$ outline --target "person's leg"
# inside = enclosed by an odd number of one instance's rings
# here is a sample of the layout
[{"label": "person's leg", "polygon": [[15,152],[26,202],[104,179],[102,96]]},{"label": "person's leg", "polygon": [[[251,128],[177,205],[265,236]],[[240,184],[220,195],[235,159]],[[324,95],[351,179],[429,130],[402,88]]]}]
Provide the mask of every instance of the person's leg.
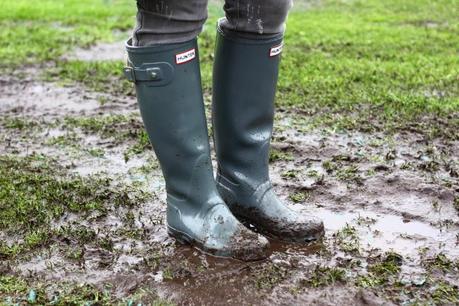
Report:
[{"label": "person's leg", "polygon": [[207,18],[207,0],[137,0],[137,7],[138,9],[136,26],[133,33],[132,40],[134,46],[145,46],[183,42],[193,39],[200,33]]},{"label": "person's leg", "polygon": [[[257,260],[267,257],[268,240],[248,230],[233,216],[217,191],[211,161],[208,134],[203,102],[196,35],[200,26],[190,32],[176,22],[185,16],[198,21],[200,15],[193,16],[193,6],[203,2],[189,1],[191,7],[180,4],[188,1],[173,0],[175,1],[150,1],[154,3],[168,3],[167,15],[158,13],[145,15],[142,24],[154,25],[161,24],[161,35],[153,34],[159,30],[154,27],[150,28],[149,35],[139,35],[137,42],[140,46],[133,44],[131,39],[127,42],[128,64],[124,71],[127,78],[135,83],[138,103],[144,124],[160,164],[166,184],[167,196],[167,222],[168,232],[179,241],[190,243],[201,250],[220,256],[227,256],[245,260]],[[164,19],[164,16],[170,16],[171,28]],[[170,43],[171,39],[178,42]]]},{"label": "person's leg", "polygon": [[291,4],[291,0],[227,0],[225,5],[226,17],[220,20],[218,24],[213,79],[213,130],[218,163],[217,183],[220,194],[236,217],[244,223],[253,225],[257,231],[267,236],[288,242],[306,242],[318,239],[324,234],[323,222],[310,215],[294,212],[281,202],[275,194],[269,178],[269,153],[274,117],[274,103],[283,38],[284,24]]},{"label": "person's leg", "polygon": [[292,0],[226,0],[224,7],[226,18],[222,19],[220,25],[223,30],[231,30],[239,33],[240,36],[250,36],[255,39],[263,39],[263,36],[276,34],[284,32],[286,19],[289,11],[292,6]]}]

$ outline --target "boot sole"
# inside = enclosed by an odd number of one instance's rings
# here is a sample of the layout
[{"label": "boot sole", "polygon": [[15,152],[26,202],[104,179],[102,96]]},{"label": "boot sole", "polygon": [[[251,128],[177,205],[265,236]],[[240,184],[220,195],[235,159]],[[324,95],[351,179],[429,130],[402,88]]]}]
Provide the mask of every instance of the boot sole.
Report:
[{"label": "boot sole", "polygon": [[[296,238],[291,236],[287,238],[283,235],[277,235],[271,232],[270,229],[258,224],[249,218],[245,217],[251,213],[240,209],[239,207],[244,207],[244,205],[240,205],[235,199],[236,198],[233,191],[217,180],[217,187],[222,189],[226,192],[222,192],[219,190],[220,194],[230,210],[235,217],[245,226],[249,229],[268,238],[272,240],[281,242],[285,243],[306,244],[315,242],[319,240],[324,236],[325,232],[324,228],[320,231],[312,235],[304,236]],[[222,176],[220,177],[228,181],[228,180]]]},{"label": "boot sole", "polygon": [[312,235],[300,237],[299,238],[291,237],[287,238],[284,236],[274,234],[268,230],[264,227],[256,224],[256,222],[253,222],[248,218],[241,214],[237,212],[232,210],[232,212],[237,219],[244,225],[251,230],[260,234],[272,240],[285,243],[293,243],[298,244],[311,243],[319,241],[323,237],[325,233],[324,229]]},{"label": "boot sole", "polygon": [[[227,252],[213,249],[205,247],[203,243],[193,238],[186,233],[176,229],[168,225],[167,226],[167,230],[169,235],[174,238],[180,243],[184,245],[189,245],[196,249],[204,254],[214,257],[224,259],[231,259],[245,262],[249,260],[242,260],[233,256],[231,252]],[[263,260],[263,259],[251,260],[249,261],[256,261]]]}]

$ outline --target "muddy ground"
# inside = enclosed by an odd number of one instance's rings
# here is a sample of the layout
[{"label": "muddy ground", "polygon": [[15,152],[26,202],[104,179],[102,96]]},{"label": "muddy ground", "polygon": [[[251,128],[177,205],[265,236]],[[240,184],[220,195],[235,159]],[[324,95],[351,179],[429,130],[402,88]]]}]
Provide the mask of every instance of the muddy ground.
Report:
[{"label": "muddy ground", "polygon": [[[0,75],[1,154],[19,156],[44,155],[68,173],[86,177],[111,177],[114,184],[129,184],[149,193],[148,199],[127,207],[109,204],[104,215],[83,215],[69,212],[52,222],[51,228],[89,229],[95,234],[90,240],[82,242],[78,238],[56,239],[25,254],[0,258],[2,274],[22,278],[32,288],[39,288],[49,296],[61,290],[61,286],[82,286],[89,283],[91,290],[109,291],[114,301],[131,305],[134,301],[148,304],[158,300],[180,305],[370,305],[423,303],[458,304],[459,268],[459,154],[459,140],[439,137],[432,139],[421,133],[404,129],[393,133],[382,131],[369,134],[357,131],[335,131],[326,127],[310,129],[308,116],[293,110],[278,109],[271,158],[272,180],[279,195],[292,209],[311,212],[324,219],[327,237],[321,242],[307,246],[286,245],[272,242],[272,256],[265,261],[248,263],[209,257],[187,246],[179,245],[167,235],[164,224],[165,200],[164,183],[156,160],[148,144],[140,144],[140,150],[130,150],[138,146],[142,127],[134,96],[115,96],[105,93],[97,93],[79,84],[67,85],[43,81],[40,68],[30,67],[11,76]],[[85,60],[93,58],[103,59],[120,45],[100,45],[92,50],[79,50],[70,56]],[[91,127],[75,119],[95,118],[109,127]],[[1,233],[0,238],[12,246],[21,237],[10,233]],[[24,301],[28,298],[12,295],[11,301]],[[99,241],[110,241],[110,247],[103,246]]]}]

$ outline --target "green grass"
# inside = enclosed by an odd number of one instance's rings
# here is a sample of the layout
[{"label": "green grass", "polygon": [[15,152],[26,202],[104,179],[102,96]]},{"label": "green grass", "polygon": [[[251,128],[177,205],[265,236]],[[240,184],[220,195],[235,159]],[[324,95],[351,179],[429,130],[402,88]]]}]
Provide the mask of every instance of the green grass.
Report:
[{"label": "green grass", "polygon": [[346,226],[334,234],[334,236],[335,242],[340,249],[346,253],[357,254],[359,253],[360,246],[360,242],[359,238],[358,233],[355,227],[353,227],[348,224],[346,224]]},{"label": "green grass", "polygon": [[254,280],[255,284],[258,289],[270,289],[274,287],[283,281],[289,274],[288,269],[279,265],[273,264],[271,263],[260,267],[253,272],[255,272],[252,279]]},{"label": "green grass", "polygon": [[[0,278],[0,305],[10,306],[11,305],[74,305],[143,305],[140,301],[142,299],[149,301],[148,305],[159,306],[172,306],[173,304],[157,297],[155,293],[147,290],[139,290],[130,297],[122,300],[118,298],[116,292],[113,292],[112,287],[107,285],[104,289],[88,284],[80,284],[65,282],[51,283],[39,282],[33,283],[28,280],[19,277],[2,275]],[[55,290],[50,292],[51,287]]]},{"label": "green grass", "polygon": [[[453,126],[459,124],[459,58],[457,54],[459,42],[459,2],[455,0],[413,0],[401,1],[389,0],[349,1],[325,0],[309,9],[293,11],[289,17],[286,35],[286,45],[283,57],[277,102],[283,108],[306,111],[309,118],[306,123],[312,127],[326,126],[336,129],[361,129],[371,131],[380,128],[375,122],[382,122],[385,127],[391,127],[410,124],[434,137],[441,135],[455,139],[459,138],[457,129],[444,128],[445,123]],[[86,46],[100,40],[114,40],[114,30],[127,30],[133,27],[135,10],[134,1],[123,0],[115,1],[92,0],[78,1],[67,0],[57,3],[51,0],[41,1],[32,6],[26,1],[0,1],[4,8],[0,14],[0,60],[2,66],[11,67],[20,64],[56,60],[57,67],[48,72],[48,77],[69,82],[80,82],[92,89],[118,95],[133,94],[132,86],[122,79],[121,72],[122,62],[101,62],[61,61],[55,58],[77,45]],[[203,82],[205,91],[210,94],[215,28],[215,21],[222,13],[221,9],[210,6],[210,17],[200,40]],[[444,117],[442,121],[437,121],[438,116]]]},{"label": "green grass", "polygon": [[330,267],[317,266],[311,273],[309,278],[301,281],[301,286],[312,287],[316,288],[319,287],[330,286],[334,285],[338,283],[346,283],[346,271],[340,268]]},{"label": "green grass", "polygon": [[[387,116],[414,115],[424,112],[445,113],[459,110],[459,86],[458,82],[459,68],[459,59],[456,54],[459,43],[458,8],[458,0],[424,1],[404,1],[387,0],[383,1],[353,1],[349,2],[325,1],[324,5],[309,12],[295,12],[290,16],[286,38],[287,44],[283,59],[282,74],[279,85],[280,93],[279,104],[317,110],[325,108],[353,111],[360,108],[362,104],[370,104]],[[435,25],[431,27],[424,26],[428,22]]]},{"label": "green grass", "polygon": [[368,268],[368,274],[360,276],[356,281],[356,285],[364,288],[381,286],[386,285],[392,285],[397,286],[398,275],[401,270],[401,266],[403,259],[399,254],[388,252],[382,260],[372,264]]},{"label": "green grass", "polygon": [[47,244],[55,234],[59,234],[62,229],[53,230],[51,224],[67,213],[74,213],[87,217],[91,215],[103,216],[111,206],[135,206],[145,201],[149,195],[128,185],[114,186],[112,179],[101,177],[81,177],[77,175],[67,173],[66,169],[54,161],[41,155],[31,155],[26,157],[0,156],[0,230],[5,233],[20,238],[17,243],[9,244],[5,242],[0,242],[0,257],[12,257],[25,252]]},{"label": "green grass", "polygon": [[[294,10],[289,17],[277,96],[277,105],[293,118],[294,127],[305,131],[309,128],[324,127],[333,131],[357,129],[371,132],[393,128],[408,127],[433,137],[444,136],[451,139],[459,139],[459,18],[459,0],[454,0],[324,0],[305,10]],[[30,65],[41,67],[45,78],[69,85],[79,83],[91,90],[121,96],[133,94],[133,85],[122,79],[122,61],[88,62],[62,59],[62,55],[77,47],[88,47],[100,41],[124,40],[134,25],[135,0],[44,0],[33,2],[22,0],[0,0],[0,71],[19,71]],[[0,243],[0,258],[9,260],[66,238],[78,242],[76,248],[64,248],[67,259],[77,262],[82,258],[82,245],[93,243],[109,251],[114,245],[110,239],[98,241],[96,232],[85,227],[69,226],[52,229],[51,224],[67,213],[102,216],[110,205],[135,205],[144,199],[144,195],[128,196],[137,193],[129,189],[112,186],[113,182],[103,177],[83,178],[72,174],[47,157],[34,155],[26,157],[0,156],[0,230],[10,237],[12,232],[19,242]],[[387,254],[368,265],[362,275],[348,275],[342,267],[318,267],[303,284],[307,287],[329,286],[344,282],[373,290],[416,292],[417,288],[400,285],[400,257],[395,254]],[[105,116],[64,118],[57,123],[70,131],[68,135],[51,139],[52,145],[77,145],[76,130],[112,139],[116,142],[131,141],[133,153],[142,152],[150,146],[141,122],[129,115],[103,115]],[[44,293],[44,287],[10,275],[0,277],[0,303],[7,301],[26,303],[32,289],[37,293],[37,304],[52,302]],[[211,5],[209,21],[200,37],[203,84],[207,102],[211,89],[215,21],[222,11]],[[70,286],[59,291],[59,304],[112,304],[116,300],[105,291],[88,286]],[[428,278],[419,289],[423,297],[436,303],[459,303],[458,288],[447,282]],[[269,290],[285,280],[290,270],[280,266],[267,264],[259,271],[252,271],[254,283],[258,289]],[[358,183],[363,173],[348,163],[347,159],[337,157],[322,163],[329,174],[349,183]],[[347,255],[360,256],[360,243],[357,229],[348,225],[332,236],[332,242]],[[441,254],[423,263],[426,270],[446,275],[457,271],[459,264]],[[28,132],[45,125],[37,119],[19,118],[0,118],[3,128]],[[270,161],[276,163],[292,160],[297,153],[278,149],[271,152]],[[297,190],[290,195],[290,201],[303,203],[310,195]],[[141,239],[142,233],[128,227],[125,232],[117,235]],[[300,179],[300,173],[286,170],[282,175],[291,179]],[[105,154],[99,147],[88,152],[97,157]],[[423,164],[424,171],[435,170],[438,164]],[[172,270],[166,266],[165,275],[173,277]],[[159,261],[155,256],[151,264],[157,267]],[[459,199],[452,204],[459,210]],[[126,214],[126,224],[133,217]],[[308,171],[311,178],[319,174]],[[106,97],[103,103],[111,103]],[[138,171],[152,171],[146,168]]]},{"label": "green grass", "polygon": [[297,203],[303,203],[307,201],[310,196],[309,193],[305,192],[297,191],[299,192],[295,192],[289,195],[289,198],[292,202]]},{"label": "green grass", "polygon": [[112,115],[92,117],[68,117],[64,118],[64,126],[68,129],[80,128],[83,132],[88,133],[98,134],[102,137],[111,139],[118,143],[131,140],[135,141],[134,145],[130,146],[124,155],[127,161],[132,155],[143,153],[146,150],[151,149],[151,147],[148,136],[143,126],[138,117],[134,114],[128,115]]},{"label": "green grass", "polygon": [[[127,142],[131,142],[131,145],[124,152],[125,158],[128,159],[133,155],[140,154],[152,148],[147,134],[137,112],[133,113],[123,114],[101,115],[85,117],[68,116],[63,118],[48,122],[22,118],[0,117],[0,125],[7,129],[15,129],[28,134],[38,130],[39,131],[49,127],[59,127],[67,132],[62,135],[52,137],[46,140],[43,144],[55,146],[76,148],[81,150],[80,142],[82,137],[80,131],[86,134],[96,134],[105,139],[110,139],[113,143],[118,145]],[[85,150],[91,155],[95,157],[104,157],[104,150],[101,148],[86,148]]]},{"label": "green grass", "polygon": [[446,273],[451,272],[452,272],[456,269],[457,271],[459,268],[459,262],[456,264],[444,254],[443,253],[439,253],[433,258],[425,260],[423,264],[427,269],[432,270],[436,270],[441,271]]},{"label": "green grass", "polygon": [[438,305],[446,304],[457,305],[459,302],[459,288],[449,283],[444,281],[441,281],[436,284],[435,289],[432,295],[432,298],[434,302]]},{"label": "green grass", "polygon": [[36,128],[39,126],[39,122],[35,120],[31,120],[27,118],[15,117],[0,117],[0,122],[5,128],[10,129],[15,129],[22,130]]},{"label": "green grass", "polygon": [[270,151],[269,160],[271,162],[282,161],[280,160],[286,161],[290,161],[294,159],[293,155],[289,152],[287,152],[277,149],[272,148]]},{"label": "green grass", "polygon": [[0,68],[12,67],[24,64],[39,64],[45,61],[53,61],[70,49],[76,46],[87,46],[99,40],[110,41],[116,38],[116,31],[126,31],[132,28],[135,14],[135,1],[125,0],[66,0],[62,1],[42,0],[32,3],[26,0],[0,0],[1,9],[0,14]]},{"label": "green grass", "polygon": [[45,78],[49,80],[57,80],[66,85],[70,85],[76,82],[82,84],[93,91],[109,93],[115,96],[119,96],[134,95],[134,88],[132,84],[124,78],[122,73],[124,65],[124,63],[120,61],[96,61],[92,62],[76,60],[59,62],[57,67],[49,70],[45,73]]}]

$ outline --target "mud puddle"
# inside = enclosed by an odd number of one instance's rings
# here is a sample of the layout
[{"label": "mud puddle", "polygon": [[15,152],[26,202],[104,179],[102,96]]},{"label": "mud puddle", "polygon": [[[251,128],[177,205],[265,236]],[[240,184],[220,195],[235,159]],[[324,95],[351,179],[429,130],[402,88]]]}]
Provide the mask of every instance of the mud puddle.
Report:
[{"label": "mud puddle", "polygon": [[426,222],[414,221],[396,215],[377,213],[369,211],[338,212],[328,210],[320,209],[313,212],[314,214],[323,219],[326,225],[326,229],[331,233],[338,231],[347,226],[354,226],[358,227],[358,234],[361,239],[361,244],[368,250],[378,250],[384,252],[392,251],[414,260],[419,260],[419,251],[425,248],[447,253],[454,258],[459,258],[459,250],[457,238],[459,229],[456,225],[447,229],[438,228]]},{"label": "mud puddle", "polygon": [[30,69],[27,73],[27,78],[20,77],[4,78],[0,78],[0,111],[4,114],[10,114],[10,116],[21,115],[31,118],[59,118],[70,115],[77,115],[86,116],[94,114],[103,114],[112,112],[122,113],[136,109],[136,103],[132,98],[120,97],[114,97],[108,94],[91,92],[80,86],[63,86],[59,84],[49,82],[41,81],[40,71],[35,69]]},{"label": "mud puddle", "polygon": [[[116,41],[109,43],[99,43],[89,48],[78,48],[68,55],[62,58],[65,60],[96,61],[123,61],[126,59],[125,48],[125,41]],[[124,37],[128,37],[127,35]]]}]

